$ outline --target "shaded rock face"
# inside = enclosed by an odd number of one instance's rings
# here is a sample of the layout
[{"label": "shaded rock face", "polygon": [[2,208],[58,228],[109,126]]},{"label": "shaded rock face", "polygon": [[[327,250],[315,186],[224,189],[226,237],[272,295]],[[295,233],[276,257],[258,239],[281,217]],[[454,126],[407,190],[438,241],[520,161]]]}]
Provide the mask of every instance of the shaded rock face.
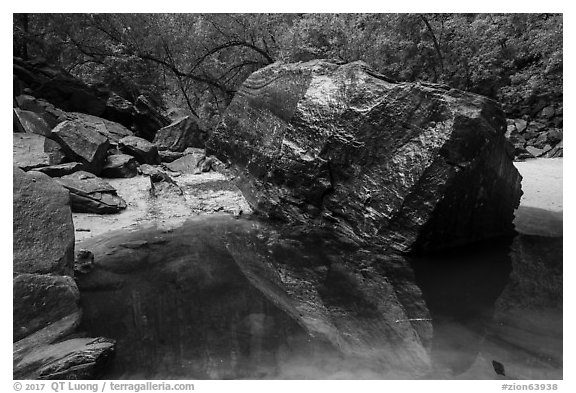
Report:
[{"label": "shaded rock face", "polygon": [[14,112],[17,118],[16,127],[18,128],[13,131],[20,132],[32,133],[44,136],[49,137],[51,132],[52,127],[48,123],[42,116],[36,113],[29,111],[19,109],[15,107]]},{"label": "shaded rock face", "polygon": [[80,212],[104,214],[108,214],[117,213],[127,207],[126,202],[116,194],[116,190],[111,185],[92,174],[84,171],[79,171],[62,177],[57,180],[60,184],[70,191],[71,204],[73,212]]},{"label": "shaded rock face", "polygon": [[160,158],[158,154],[158,148],[152,143],[144,139],[134,136],[127,136],[129,137],[122,138],[119,142],[119,146],[122,152],[130,155],[135,157],[141,164],[160,164]]},{"label": "shaded rock face", "polygon": [[72,277],[66,276],[57,276],[42,274],[28,274],[24,273],[16,276],[13,281],[13,292],[14,298],[19,300],[14,310],[13,318],[13,341],[17,341],[33,333],[49,324],[57,321],[64,317],[77,311],[78,307],[79,295],[78,289]]},{"label": "shaded rock face", "polygon": [[128,178],[136,176],[137,172],[138,164],[135,158],[131,156],[123,154],[114,154],[108,156],[105,163],[104,167],[102,171],[102,176],[110,178]]},{"label": "shaded rock face", "polygon": [[107,138],[99,133],[94,125],[79,121],[71,120],[59,124],[52,132],[52,136],[62,147],[69,157],[85,165],[86,170],[95,174],[99,174],[104,164],[105,157],[110,144]]},{"label": "shaded rock face", "polygon": [[238,176],[238,186],[255,210],[269,217],[306,226],[329,225],[344,237],[359,242],[370,241],[392,251],[412,251],[440,249],[513,233],[513,211],[520,199],[520,176],[512,164],[510,148],[504,137],[505,119],[497,103],[483,97],[431,84],[393,83],[361,62],[340,65],[321,60],[291,64],[276,63],[252,74],[243,84],[207,143],[207,152],[233,164]]},{"label": "shaded rock face", "polygon": [[[169,118],[163,114],[163,109],[143,96],[139,96],[133,103],[106,88],[98,88],[88,85],[71,75],[63,69],[46,64],[45,61],[26,61],[14,56],[13,61],[14,85],[14,97],[21,95],[25,87],[30,95],[39,99],[35,103],[30,100],[20,100],[26,108],[21,108],[44,114],[49,113],[50,121],[55,122],[52,127],[63,120],[58,114],[63,111],[69,112],[77,112],[100,117],[119,123],[148,140],[152,140],[156,131],[170,124]],[[37,106],[38,101],[49,102],[48,107],[42,103],[43,111],[30,109]]]},{"label": "shaded rock face", "polygon": [[425,375],[430,368],[427,347],[431,334],[429,316],[407,262],[401,257],[378,257],[354,248],[343,248],[328,234],[323,238],[277,230],[259,222],[223,216],[213,216],[208,219],[196,218],[171,231],[152,229],[123,232],[88,239],[79,246],[94,253],[94,270],[78,278],[85,314],[85,326],[90,334],[103,335],[117,339],[122,350],[118,352],[115,365],[106,378],[328,378],[338,375],[353,378],[411,378]]},{"label": "shaded rock face", "polygon": [[14,166],[13,173],[13,235],[14,273],[67,274],[72,273],[74,258],[74,230],[70,206],[70,199],[68,191],[44,174],[32,171],[27,174]]},{"label": "shaded rock face", "polygon": [[201,129],[197,122],[189,116],[187,116],[176,121],[168,126],[159,129],[154,138],[154,142],[158,147],[159,150],[168,150],[177,152],[181,152],[189,147],[204,148],[207,135],[205,131]]}]

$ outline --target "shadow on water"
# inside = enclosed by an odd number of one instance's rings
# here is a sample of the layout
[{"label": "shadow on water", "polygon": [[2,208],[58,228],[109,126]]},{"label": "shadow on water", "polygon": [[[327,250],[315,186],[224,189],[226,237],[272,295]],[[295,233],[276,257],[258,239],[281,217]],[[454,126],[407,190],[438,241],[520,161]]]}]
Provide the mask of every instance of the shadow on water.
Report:
[{"label": "shadow on water", "polygon": [[[534,208],[522,208],[517,211],[516,227],[520,232],[510,241],[491,242],[430,257],[411,259],[416,279],[432,316],[433,334],[431,353],[433,368],[430,378],[493,379],[562,379],[563,310],[562,289],[563,253],[562,214]],[[492,360],[504,366],[504,375],[499,375],[493,366]]]},{"label": "shadow on water", "polygon": [[[144,229],[114,233],[91,239],[80,245],[95,253],[95,269],[78,279],[84,311],[83,328],[92,335],[117,339],[117,357],[104,377],[110,379],[222,379],[235,378],[325,379],[500,378],[542,379],[562,377],[562,238],[520,234],[511,241],[500,241],[424,258],[377,255],[341,245],[330,237],[282,234],[263,223],[248,219],[213,217],[195,219],[174,230]],[[505,367],[506,377],[497,375],[492,367],[493,359]]]}]

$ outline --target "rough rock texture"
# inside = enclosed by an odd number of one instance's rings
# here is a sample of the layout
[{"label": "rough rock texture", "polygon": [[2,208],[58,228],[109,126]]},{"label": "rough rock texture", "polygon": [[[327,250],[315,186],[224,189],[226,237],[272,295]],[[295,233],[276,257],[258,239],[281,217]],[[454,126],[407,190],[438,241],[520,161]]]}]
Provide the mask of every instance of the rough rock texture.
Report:
[{"label": "rough rock texture", "polygon": [[52,165],[38,168],[35,168],[34,170],[45,174],[51,177],[60,177],[68,175],[76,172],[86,170],[83,164],[76,162],[65,163],[56,165]]},{"label": "rough rock texture", "polygon": [[13,281],[13,295],[16,300],[13,315],[13,341],[17,341],[62,318],[79,310],[78,306],[79,296],[78,289],[72,277],[42,274],[28,274],[24,273],[16,276]]},{"label": "rough rock texture", "polygon": [[46,166],[60,164],[63,159],[62,155],[45,152],[46,143],[47,139],[40,135],[35,134],[13,133],[13,164],[26,171]]},{"label": "rough rock texture", "polygon": [[14,260],[13,269],[15,273],[68,274],[72,272],[74,257],[74,230],[71,213],[69,192],[46,175],[33,171],[26,173],[14,166],[13,173],[13,244]]},{"label": "rough rock texture", "polygon": [[51,129],[55,127],[59,123],[66,120],[67,113],[56,107],[44,99],[38,99],[29,95],[24,94],[16,97],[16,101],[19,108],[23,110],[33,112],[39,115],[47,122]]},{"label": "rough rock texture", "polygon": [[181,152],[189,147],[204,148],[205,142],[207,138],[207,133],[198,125],[197,121],[189,116],[177,120],[168,126],[167,126],[158,130],[153,141],[158,147],[159,150],[168,150],[177,152]]},{"label": "rough rock texture", "polygon": [[110,144],[107,138],[99,133],[95,125],[75,120],[70,120],[59,124],[52,132],[53,137],[62,147],[70,158],[85,165],[86,170],[95,174],[99,174],[104,164],[105,157]]},{"label": "rough rock texture", "polygon": [[29,111],[16,108],[14,110],[17,120],[15,124],[17,129],[14,129],[15,132],[21,132],[32,133],[44,136],[49,137],[51,132],[52,127],[48,123],[44,118],[44,117],[36,113]]},{"label": "rough rock texture", "polygon": [[129,155],[123,154],[114,154],[108,156],[101,174],[103,177],[114,178],[128,178],[136,176],[137,172],[138,164],[135,158]]},{"label": "rough rock texture", "polygon": [[128,136],[120,140],[118,144],[121,150],[125,153],[133,156],[142,164],[160,164],[160,159],[156,145],[144,139],[134,136]]},{"label": "rough rock texture", "polygon": [[13,378],[18,379],[92,379],[105,364],[114,350],[114,341],[98,338],[81,338],[75,331],[80,322],[81,311],[78,305],[79,293],[76,283],[72,277],[72,270],[74,262],[74,232],[68,191],[44,174],[32,171],[27,174],[14,166],[13,173],[13,328]]},{"label": "rough rock texture", "polygon": [[395,83],[374,72],[362,61],[342,65],[320,60],[306,63],[288,64],[276,63],[254,73],[245,81],[207,143],[207,152],[233,164],[239,176],[237,184],[255,210],[270,217],[306,226],[329,225],[345,238],[379,244],[390,251],[411,251],[441,249],[513,233],[512,218],[521,194],[519,174],[512,164],[510,147],[504,136],[506,122],[498,105],[489,99],[438,85],[423,83]]},{"label": "rough rock texture", "polygon": [[80,171],[57,179],[58,182],[70,191],[71,203],[73,212],[83,212],[103,214],[109,214],[116,213],[126,208],[126,204],[124,200],[116,194],[116,190],[111,185],[94,175],[84,171]]},{"label": "rough rock texture", "polygon": [[[523,119],[507,119],[508,128],[507,126],[506,138],[513,144],[515,158],[519,161],[527,159],[539,157],[556,158],[563,156],[563,129],[555,126],[555,124],[551,123],[549,118],[542,118],[542,114],[540,118],[544,123],[534,120],[529,122]],[[542,111],[550,115],[551,107],[545,107]]]},{"label": "rough rock texture", "polygon": [[79,113],[71,112],[73,113],[67,113],[67,118],[82,124],[87,128],[93,129],[109,140],[110,144],[118,144],[119,140],[127,136],[132,136],[134,133],[122,125],[118,123],[95,116]]}]

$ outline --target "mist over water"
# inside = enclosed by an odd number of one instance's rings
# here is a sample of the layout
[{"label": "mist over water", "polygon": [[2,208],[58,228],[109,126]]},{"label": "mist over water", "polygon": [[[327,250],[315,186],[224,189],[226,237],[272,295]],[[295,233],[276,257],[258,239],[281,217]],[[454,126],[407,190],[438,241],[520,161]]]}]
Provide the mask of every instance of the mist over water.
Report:
[{"label": "mist over water", "polygon": [[[511,242],[493,242],[443,255],[409,259],[429,313],[422,322],[397,320],[396,324],[409,323],[418,333],[422,344],[429,354],[398,350],[394,365],[388,361],[375,361],[371,354],[346,352],[347,343],[326,335],[309,333],[310,326],[322,326],[325,320],[311,321],[291,307],[283,294],[247,266],[263,256],[297,270],[299,265],[311,267],[310,272],[334,277],[331,284],[318,292],[324,303],[335,303],[327,322],[335,318],[334,309],[349,312],[360,321],[369,321],[372,304],[366,304],[348,279],[337,274],[332,249],[323,249],[322,240],[306,238],[273,238],[258,231],[250,220],[201,218],[167,233],[153,230],[132,233],[118,248],[121,252],[108,258],[92,272],[79,280],[84,311],[83,327],[89,334],[114,338],[118,341],[116,357],[104,378],[112,379],[379,379],[447,378],[486,379],[504,378],[493,372],[492,359],[506,367],[506,378],[562,378],[562,238],[517,235]],[[354,343],[373,337],[375,346],[383,340],[376,327],[350,340]],[[391,336],[391,351],[403,342]],[[421,373],[422,364],[429,364],[428,372]],[[351,320],[348,332],[353,332],[355,322]],[[238,260],[239,251],[249,262]],[[107,248],[106,241],[101,241],[102,250]],[[359,345],[352,348],[370,348]]]}]

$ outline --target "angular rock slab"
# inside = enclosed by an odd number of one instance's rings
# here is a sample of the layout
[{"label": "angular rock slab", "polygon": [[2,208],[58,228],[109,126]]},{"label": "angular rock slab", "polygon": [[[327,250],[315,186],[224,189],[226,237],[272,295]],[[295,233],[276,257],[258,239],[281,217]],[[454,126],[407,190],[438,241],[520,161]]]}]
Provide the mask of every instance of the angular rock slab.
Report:
[{"label": "angular rock slab", "polygon": [[160,164],[160,159],[156,145],[144,139],[134,136],[128,136],[120,140],[118,144],[121,150],[121,151],[134,157],[142,164]]},{"label": "angular rock slab", "polygon": [[76,113],[72,112],[67,114],[68,118],[84,124],[88,127],[94,129],[103,136],[108,139],[111,144],[118,144],[119,140],[127,136],[132,136],[134,133],[122,125],[118,123],[95,116],[81,113]]},{"label": "angular rock slab", "polygon": [[190,153],[169,163],[165,164],[166,167],[173,171],[178,172],[190,174],[197,174],[202,172],[201,168],[202,162],[206,159],[206,155],[204,149],[194,149],[194,151],[190,151]]},{"label": "angular rock slab", "polygon": [[138,163],[135,158],[129,155],[123,154],[114,154],[108,156],[105,163],[104,167],[102,171],[102,176],[110,178],[130,178],[136,176],[137,174]]},{"label": "angular rock slab", "polygon": [[207,138],[207,133],[198,125],[197,121],[190,117],[186,116],[159,130],[154,137],[154,142],[158,147],[159,150],[168,150],[177,152],[181,152],[189,147],[204,148],[205,142]]},{"label": "angular rock slab", "polygon": [[18,129],[17,132],[21,132],[32,133],[48,137],[50,136],[52,127],[48,123],[42,115],[30,111],[14,108],[14,113],[16,117],[16,125]]},{"label": "angular rock slab", "polygon": [[78,171],[83,171],[85,168],[83,164],[76,162],[69,162],[71,163],[66,163],[55,165],[45,166],[47,167],[35,168],[34,170],[45,174],[51,177],[60,177],[68,175]]},{"label": "angular rock slab", "polygon": [[14,166],[13,174],[13,269],[15,273],[71,274],[74,261],[74,229],[71,212],[69,192],[45,174],[33,171],[26,173]]},{"label": "angular rock slab", "polygon": [[74,338],[68,340],[40,347],[25,356],[14,365],[14,379],[61,379],[66,380],[93,379],[111,358],[115,350],[115,340],[103,338]]},{"label": "angular rock slab", "polygon": [[72,174],[61,177],[57,181],[63,186],[70,191],[71,204],[73,212],[78,212],[104,214],[110,214],[117,213],[126,208],[126,202],[116,194],[116,189],[106,182],[91,173],[83,171],[79,171]]},{"label": "angular rock slab", "polygon": [[42,274],[19,274],[13,280],[13,297],[14,301],[13,320],[13,340],[17,341],[68,315],[78,312],[79,291],[73,278],[68,276],[58,276]]},{"label": "angular rock slab", "polygon": [[107,151],[110,145],[108,138],[99,133],[96,125],[74,120],[69,120],[61,123],[52,131],[53,139],[57,141],[63,148],[69,157],[84,164],[88,171],[98,175],[103,166]]},{"label": "angular rock slab", "polygon": [[55,161],[51,155],[44,150],[46,138],[38,134],[13,133],[13,164],[25,171],[50,165],[60,163]]},{"label": "angular rock slab", "polygon": [[505,139],[506,121],[498,104],[484,97],[429,83],[396,83],[375,72],[363,62],[336,64],[322,59],[304,63],[291,64],[275,63],[252,74],[241,87],[207,143],[207,153],[233,165],[238,176],[238,185],[253,209],[272,218],[299,225],[332,227],[346,239],[378,245],[390,251],[410,251],[442,249],[513,233],[513,212],[520,199],[520,176],[512,164],[510,146]]}]

